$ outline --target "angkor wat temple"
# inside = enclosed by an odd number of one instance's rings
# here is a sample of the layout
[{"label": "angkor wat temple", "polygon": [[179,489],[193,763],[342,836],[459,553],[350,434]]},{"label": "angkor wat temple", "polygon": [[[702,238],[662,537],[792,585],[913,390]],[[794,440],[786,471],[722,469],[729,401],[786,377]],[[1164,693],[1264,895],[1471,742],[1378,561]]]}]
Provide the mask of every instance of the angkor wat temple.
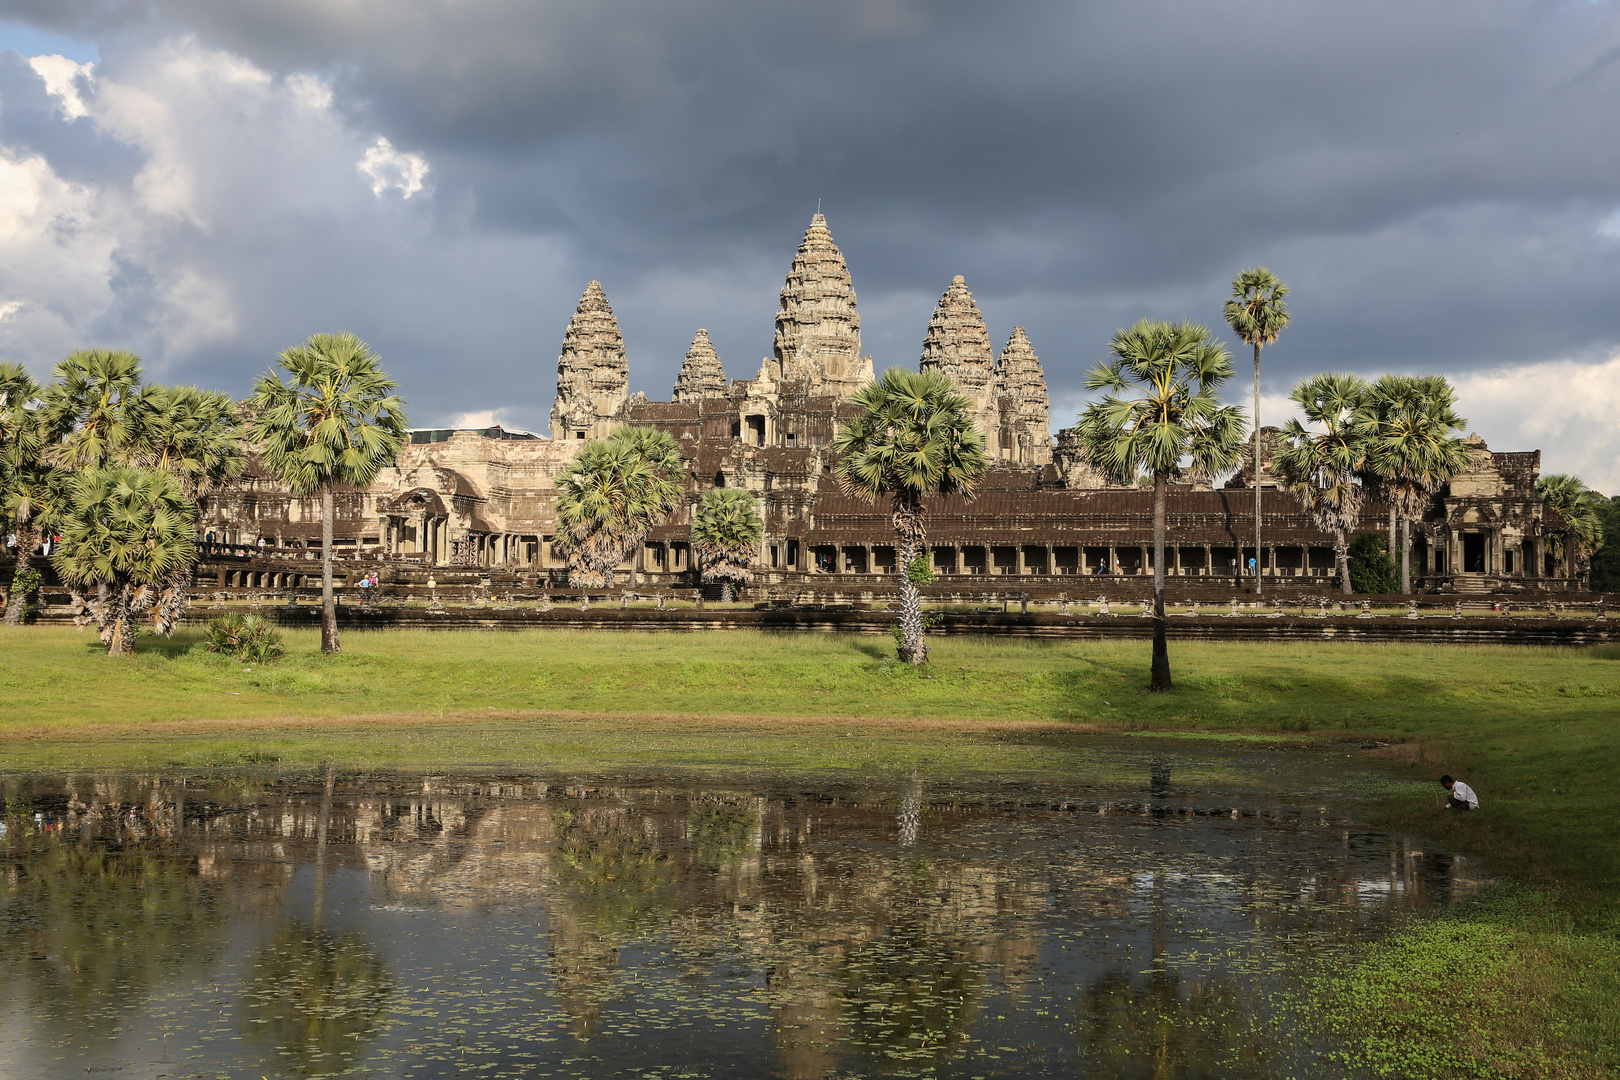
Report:
[{"label": "angkor wat temple", "polygon": [[[816,214],[791,262],[776,315],[773,352],[750,378],[730,379],[705,330],[697,330],[667,403],[629,392],[628,360],[617,319],[599,282],[590,281],[563,336],[549,438],[500,430],[421,430],[369,489],[338,495],[337,553],[401,565],[499,568],[564,584],[567,564],[553,552],[555,481],[581,445],[623,424],[650,424],[676,437],[686,462],[686,505],[623,567],[625,584],[680,586],[695,583],[689,540],[690,509],[710,486],[741,487],[756,496],[765,528],[754,580],[767,586],[878,585],[896,564],[889,510],[845,497],[832,475],[834,436],[856,390],[874,377],[872,358],[861,353],[859,312],[849,270],[821,214]],[[1151,574],[1151,491],[1110,484],[1088,466],[1073,428],[1051,434],[1048,395],[1040,358],[1020,326],[997,354],[967,283],[957,275],[944,291],[923,336],[919,366],[948,375],[968,399],[995,464],[971,503],[954,496],[933,501],[927,523],[934,565],[941,575],[1019,575],[1031,586],[1081,575]],[[1579,582],[1550,541],[1568,526],[1535,497],[1540,451],[1497,453],[1471,435],[1471,466],[1439,493],[1414,532],[1413,577],[1421,589],[1482,592],[1522,588],[1571,588]],[[1186,484],[1172,488],[1166,569],[1176,578],[1234,579],[1253,556],[1253,452],[1225,486]],[[299,498],[255,466],[209,508],[202,528],[219,542],[307,552],[320,536],[318,498]],[[1331,537],[1314,527],[1293,496],[1279,490],[1265,499],[1260,572],[1278,585],[1322,588],[1335,571]],[[1389,533],[1388,508],[1369,501],[1359,531]],[[1258,483],[1276,487],[1263,452]]]}]

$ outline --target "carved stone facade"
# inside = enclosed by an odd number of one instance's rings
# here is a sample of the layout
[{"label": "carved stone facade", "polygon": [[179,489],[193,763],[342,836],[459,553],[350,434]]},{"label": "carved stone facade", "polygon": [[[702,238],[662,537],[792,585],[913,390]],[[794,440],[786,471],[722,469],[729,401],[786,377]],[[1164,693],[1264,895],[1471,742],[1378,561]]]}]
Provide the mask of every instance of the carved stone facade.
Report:
[{"label": "carved stone facade", "polygon": [[[667,403],[628,393],[628,361],[617,321],[599,282],[590,282],[563,336],[550,438],[492,429],[420,431],[368,490],[339,493],[338,552],[425,564],[500,567],[563,582],[565,564],[554,552],[556,481],[581,446],[623,424],[653,425],[676,438],[686,464],[685,503],[624,567],[624,582],[691,584],[690,513],[705,491],[718,485],[752,492],[765,526],[753,576],[763,586],[824,581],[877,585],[895,568],[890,510],[846,497],[833,479],[833,445],[840,423],[854,414],[850,396],[873,377],[872,360],[860,352],[860,323],[849,271],[821,215],[817,214],[792,261],[776,317],[775,348],[752,379],[728,379],[706,331],[697,331]],[[953,497],[929,501],[928,532],[935,569],[942,575],[1018,576],[1030,586],[1081,576],[1149,574],[1152,530],[1151,492],[1134,483],[1111,483],[1088,463],[1077,431],[1050,433],[1048,396],[1039,357],[1020,326],[995,357],[985,320],[963,278],[955,277],[943,294],[923,335],[921,367],[947,374],[968,398],[995,462],[973,503]],[[1495,454],[1476,441],[1470,467],[1439,495],[1414,532],[1414,571],[1426,588],[1475,589],[1573,585],[1571,570],[1552,559],[1548,536],[1568,527],[1533,496],[1540,453]],[[1252,462],[1219,491],[1207,482],[1172,486],[1166,568],[1172,577],[1231,583],[1253,552]],[[310,547],[320,537],[317,499],[294,496],[256,467],[211,505],[203,528],[221,542]],[[1332,538],[1315,528],[1293,497],[1276,490],[1265,498],[1260,570],[1280,585],[1326,590],[1333,565]],[[1387,533],[1387,509],[1370,501],[1357,531]],[[1275,429],[1263,431],[1268,463]],[[1104,581],[1073,588],[1108,589]]]},{"label": "carved stone facade", "polygon": [[696,332],[677,378],[672,397],[673,402],[687,402],[705,399],[719,399],[725,397],[729,385],[720,359],[708,337],[706,329],[699,328]]},{"label": "carved stone facade", "polygon": [[607,434],[614,425],[614,419],[628,398],[628,363],[621,329],[599,281],[589,282],[565,333],[557,365],[557,393],[551,416],[551,429],[554,439],[590,440]]},{"label": "carved stone facade", "polygon": [[808,392],[847,398],[873,378],[872,357],[860,355],[860,319],[850,273],[821,213],[814,215],[791,265],[781,294],[773,346],[774,358],[761,367],[761,377],[771,376],[778,380],[806,382]]}]

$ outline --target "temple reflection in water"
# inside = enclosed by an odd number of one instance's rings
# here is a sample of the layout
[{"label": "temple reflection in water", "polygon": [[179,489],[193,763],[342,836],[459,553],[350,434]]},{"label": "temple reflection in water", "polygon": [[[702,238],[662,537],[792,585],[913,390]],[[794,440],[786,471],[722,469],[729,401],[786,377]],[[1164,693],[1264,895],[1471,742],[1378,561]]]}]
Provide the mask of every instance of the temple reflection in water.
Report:
[{"label": "temple reflection in water", "polygon": [[1139,784],[966,786],[916,776],[863,785],[620,783],[526,776],[132,776],[10,779],[7,784],[4,975],[19,1005],[4,1022],[0,1072],[15,1077],[56,1075],[49,1066],[145,1068],[161,1054],[215,1068],[281,1069],[280,1075],[431,1075],[447,1061],[563,1075],[688,1066],[694,1076],[967,1075],[1245,1076],[1288,1073],[1311,1048],[1267,1041],[1271,998],[1312,957],[1330,956],[1408,911],[1450,902],[1476,885],[1460,861],[1354,826],[1343,803],[1233,795],[1208,785],[1180,789],[1168,760],[1142,761]]}]

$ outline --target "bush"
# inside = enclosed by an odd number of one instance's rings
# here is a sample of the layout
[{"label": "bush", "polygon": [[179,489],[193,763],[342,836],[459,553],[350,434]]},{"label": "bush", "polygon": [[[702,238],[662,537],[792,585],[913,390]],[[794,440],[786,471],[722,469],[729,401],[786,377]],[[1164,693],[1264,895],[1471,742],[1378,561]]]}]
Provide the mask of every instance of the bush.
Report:
[{"label": "bush", "polygon": [[1352,591],[1356,593],[1392,594],[1399,592],[1399,580],[1398,569],[1389,556],[1384,538],[1377,534],[1367,533],[1356,537],[1348,548],[1348,560]]},{"label": "bush", "polygon": [[205,645],[207,651],[223,654],[244,662],[263,663],[274,661],[283,655],[284,649],[280,633],[259,617],[235,614],[210,620]]},{"label": "bush", "polygon": [[23,613],[25,618],[30,610],[28,603],[29,597],[34,597],[37,603],[37,593],[42,581],[42,575],[38,570],[29,569],[16,575],[11,586],[11,596],[20,597],[24,601]]}]

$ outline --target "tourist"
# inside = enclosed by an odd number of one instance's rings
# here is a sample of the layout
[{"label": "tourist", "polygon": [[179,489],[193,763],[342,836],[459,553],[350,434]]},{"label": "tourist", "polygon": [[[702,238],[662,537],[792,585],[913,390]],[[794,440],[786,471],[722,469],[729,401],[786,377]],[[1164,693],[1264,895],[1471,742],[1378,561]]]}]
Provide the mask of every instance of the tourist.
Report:
[{"label": "tourist", "polygon": [[1441,777],[1440,782],[1449,793],[1449,798],[1445,808],[1449,810],[1465,810],[1470,811],[1479,809],[1479,802],[1477,796],[1471,787],[1465,783],[1456,780],[1448,774]]}]

